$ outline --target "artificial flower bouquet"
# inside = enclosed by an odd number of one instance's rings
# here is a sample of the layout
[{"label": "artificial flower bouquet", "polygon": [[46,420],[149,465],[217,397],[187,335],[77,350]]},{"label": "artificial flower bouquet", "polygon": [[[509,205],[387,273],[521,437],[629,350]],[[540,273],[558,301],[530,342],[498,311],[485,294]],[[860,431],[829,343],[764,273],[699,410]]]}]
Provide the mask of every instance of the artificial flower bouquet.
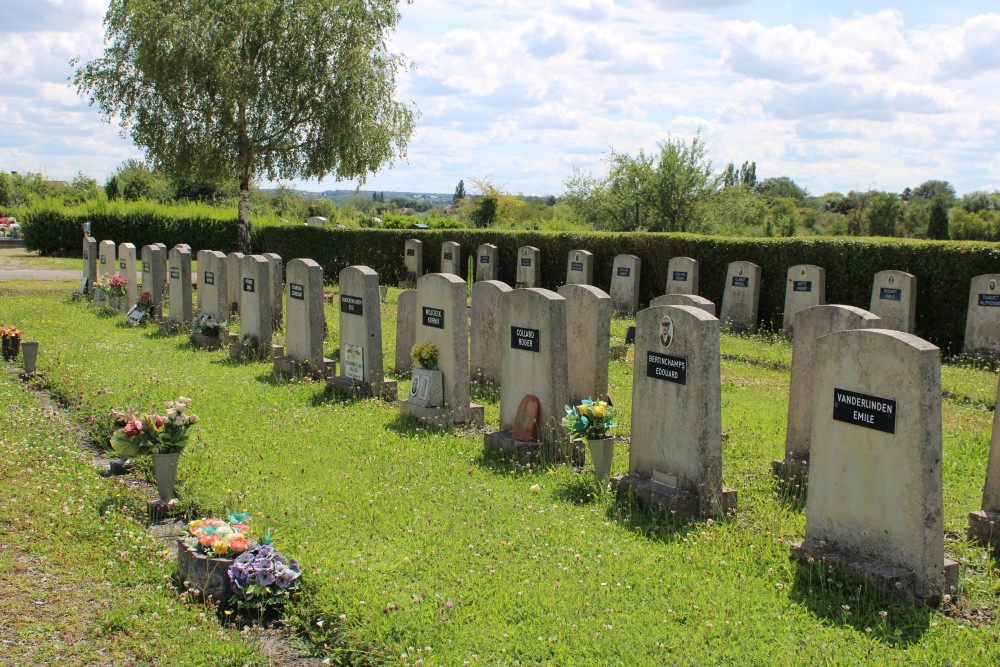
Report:
[{"label": "artificial flower bouquet", "polygon": [[253,534],[249,526],[250,513],[231,513],[226,519],[216,518],[199,519],[188,523],[182,534],[182,540],[190,551],[217,558],[234,558],[243,553],[255,543]]},{"label": "artificial flower bouquet", "polygon": [[575,406],[565,406],[566,415],[562,422],[573,438],[590,440],[607,437],[609,430],[617,426],[614,420],[614,408],[607,401],[595,401],[588,397]]},{"label": "artificial flower bouquet", "polygon": [[143,413],[138,415],[128,412],[116,411],[111,414],[120,423],[124,423],[123,427],[115,431],[111,438],[111,446],[122,458],[143,455],[179,453],[186,447],[189,437],[188,431],[200,419],[188,409],[191,399],[183,397],[165,403],[167,409],[165,415]]},{"label": "artificial flower bouquet", "polygon": [[98,287],[102,289],[108,296],[115,296],[122,297],[126,295],[128,280],[118,274],[114,274],[108,278],[103,284],[101,280],[98,281]]},{"label": "artificial flower bouquet", "polygon": [[3,325],[0,329],[0,336],[4,341],[15,340],[21,341],[20,340],[22,336],[22,332],[13,325]]},{"label": "artificial flower bouquet", "polygon": [[437,346],[429,343],[422,344],[418,343],[411,348],[410,357],[417,367],[435,371],[438,367],[439,350]]},{"label": "artificial flower bouquet", "polygon": [[218,336],[220,332],[221,323],[217,321],[213,315],[209,314],[202,314],[192,322],[192,332],[198,334],[205,336]]},{"label": "artificial flower bouquet", "polygon": [[298,563],[295,559],[287,559],[270,544],[254,544],[235,559],[228,572],[234,594],[231,601],[240,607],[261,609],[283,603],[298,587],[298,580],[302,573]]}]

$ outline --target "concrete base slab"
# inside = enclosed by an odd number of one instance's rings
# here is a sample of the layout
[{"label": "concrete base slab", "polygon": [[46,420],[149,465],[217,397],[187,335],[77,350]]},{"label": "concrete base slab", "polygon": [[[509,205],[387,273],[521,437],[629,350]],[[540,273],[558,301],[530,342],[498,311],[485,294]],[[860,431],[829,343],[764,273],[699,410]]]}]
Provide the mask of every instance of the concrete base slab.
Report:
[{"label": "concrete base slab", "polygon": [[807,489],[808,473],[808,460],[800,459],[790,459],[772,460],[772,472],[775,477],[779,479],[782,484],[791,491],[797,491],[796,495],[804,495]]},{"label": "concrete base slab", "polygon": [[324,363],[322,368],[318,369],[314,367],[307,362],[290,356],[280,354],[273,357],[274,372],[293,377],[302,377],[309,376],[315,379],[327,378],[333,364],[333,372],[335,372],[335,362],[328,359],[324,359]]},{"label": "concrete base slab", "polygon": [[228,336],[228,332],[220,328],[219,334],[215,336],[209,336],[199,333],[192,333],[190,339],[193,345],[200,348],[210,350],[220,349],[223,345],[223,341],[227,340]]},{"label": "concrete base slab", "polygon": [[863,577],[884,593],[916,599],[930,606],[938,607],[944,594],[956,595],[958,583],[958,562],[945,558],[943,565],[945,584],[942,592],[929,598],[919,598],[913,593],[914,575],[910,570],[871,557],[849,552],[831,544],[813,540],[806,540],[791,544],[791,558],[804,565],[817,560],[825,565],[844,569],[853,575]]},{"label": "concrete base slab", "polygon": [[398,391],[397,382],[393,380],[384,380],[380,383],[367,383],[341,376],[327,378],[327,385],[334,393],[347,398],[369,398],[376,397],[389,402],[398,402]]},{"label": "concrete base slab", "polygon": [[967,534],[969,539],[987,548],[996,559],[1000,559],[1000,512],[991,512],[983,510],[969,512]]},{"label": "concrete base slab", "polygon": [[585,463],[585,445],[580,441],[566,441],[558,443],[545,443],[537,441],[528,442],[516,440],[510,432],[497,431],[485,434],[484,439],[484,447],[487,452],[498,454],[520,464],[535,464],[543,461],[555,463],[568,463],[577,467],[583,467]]},{"label": "concrete base slab", "polygon": [[636,475],[624,475],[612,479],[610,483],[618,496],[632,492],[640,505],[650,508],[657,508],[664,513],[672,516],[700,518],[705,517],[724,517],[734,512],[737,505],[737,490],[726,488],[722,489],[721,497],[703,503],[697,494],[681,490],[653,480]]},{"label": "concrete base slab", "polygon": [[398,403],[401,415],[412,416],[427,424],[447,428],[453,425],[463,424],[477,427],[482,427],[484,423],[484,409],[481,405],[470,403],[466,410],[459,410],[443,407],[425,407],[416,405],[407,400]]}]

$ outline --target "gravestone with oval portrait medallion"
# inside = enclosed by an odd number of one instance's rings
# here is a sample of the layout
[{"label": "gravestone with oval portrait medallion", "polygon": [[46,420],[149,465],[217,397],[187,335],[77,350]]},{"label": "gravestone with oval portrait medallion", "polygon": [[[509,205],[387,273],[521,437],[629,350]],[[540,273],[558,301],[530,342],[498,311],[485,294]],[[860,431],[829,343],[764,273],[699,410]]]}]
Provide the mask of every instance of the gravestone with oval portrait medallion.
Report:
[{"label": "gravestone with oval portrait medallion", "polygon": [[650,302],[650,306],[669,305],[682,305],[700,308],[714,317],[716,316],[715,304],[706,298],[693,294],[687,294],[676,293],[672,294],[666,294],[655,298]]},{"label": "gravestone with oval portrait medallion", "polygon": [[[967,536],[972,540],[988,548],[995,559],[1000,559],[1000,409],[995,405],[992,423],[992,434],[990,443],[981,510],[970,512],[968,520]],[[997,390],[1000,392],[1000,383]]]},{"label": "gravestone with oval portrait medallion", "polygon": [[620,315],[627,316],[634,314],[638,310],[641,265],[641,259],[634,255],[622,254],[616,256],[613,261],[610,291],[613,310]]},{"label": "gravestone with oval portrait medallion", "polygon": [[[117,273],[117,247],[114,241],[104,240],[99,243],[98,250],[98,278],[105,281]],[[93,301],[94,305],[99,305],[104,303],[106,299],[105,293],[100,290],[94,290],[93,297]]]},{"label": "gravestone with oval portrait medallion", "polygon": [[566,276],[565,284],[593,284],[593,255],[589,251],[583,250],[573,250],[568,253]]},{"label": "gravestone with oval portrait medallion", "polygon": [[394,372],[397,376],[406,377],[410,375],[413,364],[410,354],[411,349],[414,344],[414,340],[416,325],[416,290],[406,290],[399,294],[397,304],[396,331],[396,341],[394,365]]},{"label": "gravestone with oval portrait medallion", "polygon": [[675,294],[698,294],[699,266],[698,261],[689,257],[674,257],[669,260],[667,281],[664,294],[668,295]]},{"label": "gravestone with oval portrait medallion", "polygon": [[448,273],[462,277],[464,273],[461,260],[462,259],[461,246],[459,243],[452,241],[446,241],[441,245],[440,264],[440,273]]},{"label": "gravestone with oval portrait medallion", "polygon": [[475,281],[480,281],[499,280],[499,255],[497,246],[492,244],[483,244],[478,247],[476,257]]},{"label": "gravestone with oval portrait medallion", "polygon": [[142,261],[142,292],[150,293],[150,309],[149,314],[152,319],[160,319],[162,315],[162,310],[164,303],[164,286],[167,282],[166,265],[166,255],[159,243],[143,246],[141,253]]},{"label": "gravestone with oval portrait medallion", "polygon": [[590,285],[563,285],[557,291],[566,301],[566,339],[569,369],[569,397],[574,402],[587,398],[606,400],[608,392],[608,374],[610,351],[610,332],[612,312],[612,298],[600,289]]},{"label": "gravestone with oval portrait medallion", "polygon": [[137,303],[139,295],[138,262],[137,254],[135,245],[131,243],[120,243],[118,249],[118,266],[117,273],[127,281],[126,288],[126,294],[123,306],[125,311],[129,310],[131,307]]},{"label": "gravestone with oval portrait medallion", "polygon": [[965,333],[964,349],[966,353],[995,358],[1000,356],[1000,274],[988,274],[974,277],[971,281]]},{"label": "gravestone with oval portrait medallion", "polygon": [[793,555],[800,562],[818,561],[832,567],[842,566],[871,580],[877,588],[912,595],[933,605],[957,582],[957,564],[944,558],[941,384],[940,349],[911,334],[885,329],[855,329],[833,333],[817,339],[813,380],[808,499],[806,507],[805,540],[792,546]]},{"label": "gravestone with oval portrait medallion", "polygon": [[825,268],[813,265],[797,265],[789,268],[787,274],[786,291],[782,326],[785,336],[794,338],[794,315],[800,310],[814,306],[826,304],[825,286]]},{"label": "gravestone with oval portrait medallion", "polygon": [[628,474],[614,480],[619,494],[633,493],[640,502],[672,516],[722,516],[732,511],[736,504],[736,492],[722,485],[720,338],[719,320],[699,308],[690,306],[653,306],[637,313]]},{"label": "gravestone with oval portrait medallion", "polygon": [[474,283],[472,290],[472,309],[470,339],[470,362],[471,377],[476,381],[488,383],[498,383],[500,379],[502,352],[503,347],[497,343],[502,339],[502,300],[505,294],[511,291],[511,287],[501,281],[486,280]]},{"label": "gravestone with oval portrait medallion", "polygon": [[323,352],[323,340],[325,329],[323,290],[323,268],[312,259],[295,258],[289,262],[287,268],[287,315],[286,320],[284,354],[273,358],[275,372],[297,377],[306,375],[316,378],[325,377],[328,364]]},{"label": "gravestone with oval portrait medallion", "polygon": [[540,286],[540,252],[538,248],[531,246],[523,246],[518,248],[517,256],[516,277],[515,288],[531,288]]},{"label": "gravestone with oval portrait medallion", "polygon": [[883,319],[883,328],[910,333],[914,330],[915,321],[917,278],[913,275],[899,270],[886,270],[878,273],[874,277],[870,311]]},{"label": "gravestone with oval portrait medallion", "polygon": [[423,256],[422,241],[415,239],[407,239],[404,244],[404,255],[403,260],[404,270],[404,274],[401,278],[402,282],[409,286],[414,285],[417,280],[423,275]]},{"label": "gravestone with oval portrait medallion", "polygon": [[239,305],[241,292],[240,269],[242,260],[246,255],[239,252],[232,252],[227,255],[226,261],[227,281],[230,309],[230,313],[239,313]]},{"label": "gravestone with oval portrait medallion", "polygon": [[191,252],[187,246],[182,247],[178,245],[171,249],[168,256],[168,289],[170,306],[169,311],[168,322],[175,327],[181,326],[191,323],[193,317]]},{"label": "gravestone with oval portrait medallion", "polygon": [[81,289],[81,293],[89,296],[98,277],[98,268],[99,264],[98,245],[95,238],[88,236],[83,240],[83,259]]},{"label": "gravestone with oval portrait medallion", "polygon": [[[236,358],[246,358],[263,359],[270,357],[273,332],[272,289],[272,271],[270,263],[266,257],[258,255],[251,255],[243,258],[241,262],[241,298],[240,337],[239,342],[230,345],[230,355]],[[217,305],[227,314],[229,309],[228,293],[227,289],[220,289],[217,298]],[[225,275],[225,256],[218,252],[219,256],[214,263]]]},{"label": "gravestone with oval portrait medallion", "polygon": [[757,327],[761,270],[759,266],[751,262],[745,261],[736,261],[729,264],[727,272],[720,315],[721,324],[735,331],[749,330],[754,331]]}]

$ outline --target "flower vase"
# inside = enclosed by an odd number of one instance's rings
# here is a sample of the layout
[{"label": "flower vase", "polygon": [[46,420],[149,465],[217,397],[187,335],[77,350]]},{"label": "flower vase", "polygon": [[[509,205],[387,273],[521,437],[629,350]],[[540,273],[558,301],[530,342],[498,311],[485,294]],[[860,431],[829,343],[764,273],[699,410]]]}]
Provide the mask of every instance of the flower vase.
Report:
[{"label": "flower vase", "polygon": [[2,350],[3,360],[7,362],[11,361],[17,357],[20,347],[20,338],[13,337],[11,338],[4,338],[2,342]]},{"label": "flower vase", "polygon": [[614,451],[614,436],[606,436],[601,438],[588,439],[588,445],[592,462],[594,467],[594,474],[596,481],[600,484],[604,484],[610,477]]},{"label": "flower vase", "polygon": [[25,341],[22,345],[22,357],[25,374],[31,375],[35,373],[39,344],[37,341]]},{"label": "flower vase", "polygon": [[157,489],[160,500],[165,503],[169,502],[174,496],[174,489],[176,481],[177,466],[180,452],[166,454],[152,454],[153,462],[153,469],[156,480]]},{"label": "flower vase", "polygon": [[409,398],[409,402],[421,407],[441,407],[443,403],[443,375],[441,370],[432,370],[418,367],[412,370]]},{"label": "flower vase", "polygon": [[113,294],[108,296],[108,304],[112,311],[117,312],[122,312],[122,305],[124,298],[123,296]]}]

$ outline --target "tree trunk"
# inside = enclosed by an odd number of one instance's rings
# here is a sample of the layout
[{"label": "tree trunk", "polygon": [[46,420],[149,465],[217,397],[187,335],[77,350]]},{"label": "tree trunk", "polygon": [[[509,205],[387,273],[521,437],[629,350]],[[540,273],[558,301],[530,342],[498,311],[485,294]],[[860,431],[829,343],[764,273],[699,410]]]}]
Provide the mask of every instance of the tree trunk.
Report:
[{"label": "tree trunk", "polygon": [[239,252],[248,255],[252,253],[250,236],[249,207],[249,175],[245,173],[240,175],[240,188],[238,206],[238,248]]}]

